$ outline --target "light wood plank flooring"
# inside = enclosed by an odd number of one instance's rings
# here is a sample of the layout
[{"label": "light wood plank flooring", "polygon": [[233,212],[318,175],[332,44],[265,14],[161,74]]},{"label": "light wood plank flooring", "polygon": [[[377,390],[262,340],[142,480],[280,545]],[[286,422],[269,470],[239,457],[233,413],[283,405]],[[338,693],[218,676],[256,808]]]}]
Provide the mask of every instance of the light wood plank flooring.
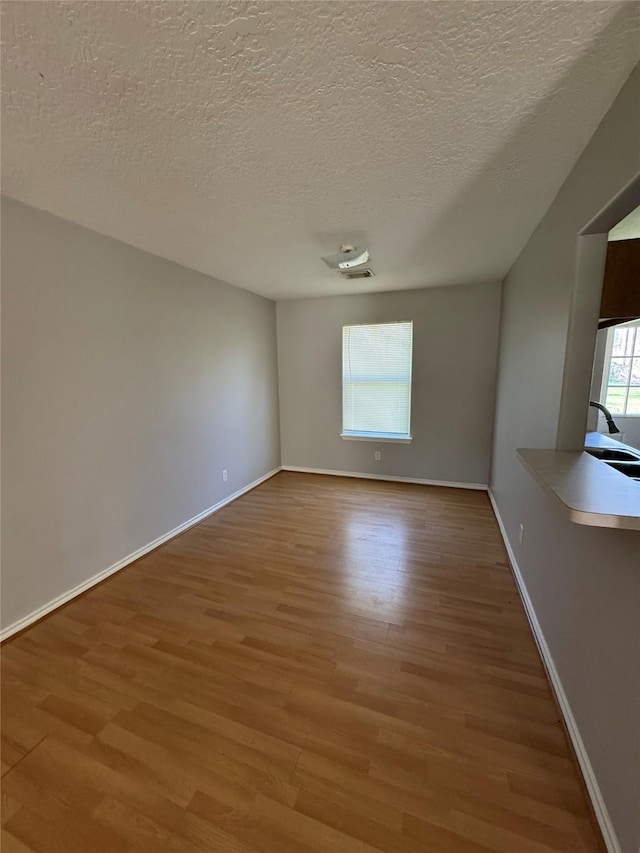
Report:
[{"label": "light wood plank flooring", "polygon": [[478,492],[281,472],[261,486],[3,645],[3,853],[139,853],[215,851],[219,853],[549,853],[588,853],[599,850],[584,796],[510,571],[487,496]]}]

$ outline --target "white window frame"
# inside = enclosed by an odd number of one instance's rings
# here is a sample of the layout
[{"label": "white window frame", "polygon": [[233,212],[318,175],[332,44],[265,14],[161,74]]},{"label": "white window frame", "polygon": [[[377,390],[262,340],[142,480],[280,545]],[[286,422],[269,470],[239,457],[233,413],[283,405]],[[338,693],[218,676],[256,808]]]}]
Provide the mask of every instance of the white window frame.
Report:
[{"label": "white window frame", "polygon": [[341,409],[343,427],[339,436],[344,440],[353,441],[386,442],[392,442],[398,444],[408,444],[412,442],[413,438],[411,434],[411,410],[413,386],[413,320],[398,320],[396,321],[382,321],[375,323],[352,323],[344,324],[341,329],[342,334],[341,339],[341,372],[343,370],[344,348],[344,328],[356,326],[371,326],[401,324],[411,324],[412,329],[411,342],[411,355],[409,367],[409,390],[408,413],[408,433],[382,433],[367,431],[351,431],[345,432],[344,427],[344,373],[342,372],[341,379],[342,404]]},{"label": "white window frame", "polygon": [[[601,386],[600,401],[606,406],[607,395],[609,386],[608,382],[610,371],[610,367],[612,358],[613,342],[615,330],[624,327],[637,327],[636,338],[640,333],[640,319],[626,323],[622,323],[608,328]],[[626,409],[628,401],[629,389],[636,386],[631,386],[631,370],[629,376],[629,382],[625,385],[614,386],[620,388],[626,388],[627,393],[625,399],[625,412],[612,411],[613,418],[640,418],[640,413],[626,413]]]}]

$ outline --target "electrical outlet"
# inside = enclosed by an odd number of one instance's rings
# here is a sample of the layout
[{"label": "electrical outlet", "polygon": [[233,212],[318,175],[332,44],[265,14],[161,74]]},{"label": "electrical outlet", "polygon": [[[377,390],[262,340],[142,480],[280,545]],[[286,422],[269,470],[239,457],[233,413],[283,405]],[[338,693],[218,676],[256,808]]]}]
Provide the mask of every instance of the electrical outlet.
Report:
[{"label": "electrical outlet", "polygon": [[223,482],[227,482],[228,478],[228,473],[226,469],[222,471],[222,476]]},{"label": "electrical outlet", "polygon": [[381,459],[381,452],[379,451],[375,451],[374,456],[375,461],[380,461]]},{"label": "electrical outlet", "polygon": [[523,543],[525,528],[524,529],[524,524],[520,523],[519,528],[519,543],[521,544]]}]

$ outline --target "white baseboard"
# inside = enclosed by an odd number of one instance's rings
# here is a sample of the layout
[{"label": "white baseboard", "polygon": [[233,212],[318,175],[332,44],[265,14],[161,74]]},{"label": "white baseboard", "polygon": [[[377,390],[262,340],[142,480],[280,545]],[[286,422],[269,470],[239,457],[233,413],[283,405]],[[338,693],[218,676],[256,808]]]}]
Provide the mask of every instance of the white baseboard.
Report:
[{"label": "white baseboard", "polygon": [[278,467],[251,483],[181,524],[78,585],[33,611],[21,619],[4,628],[0,632],[0,642],[6,639],[37,621],[51,612],[105,579],[186,530],[259,485],[279,472],[282,468]]},{"label": "white baseboard", "polygon": [[509,559],[519,593],[540,654],[547,672],[574,749],[608,853],[623,853],[620,846],[594,772],[568,700],[528,592],[516,558],[509,540],[491,489],[489,488],[488,493]]},{"label": "white baseboard", "polygon": [[286,471],[356,478],[427,485],[467,489],[482,490],[486,491],[488,487],[484,484],[442,481],[436,480],[402,477],[354,472],[283,465],[282,470]]}]

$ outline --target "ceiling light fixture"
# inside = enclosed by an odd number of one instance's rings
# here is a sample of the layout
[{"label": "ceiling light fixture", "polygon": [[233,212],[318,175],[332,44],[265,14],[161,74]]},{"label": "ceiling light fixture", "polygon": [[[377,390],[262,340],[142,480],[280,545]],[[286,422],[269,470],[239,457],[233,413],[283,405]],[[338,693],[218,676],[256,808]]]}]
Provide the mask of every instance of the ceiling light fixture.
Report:
[{"label": "ceiling light fixture", "polygon": [[340,271],[347,270],[365,263],[369,260],[370,256],[368,249],[358,249],[351,245],[345,244],[340,247],[339,253],[329,256],[321,258],[329,268]]}]

